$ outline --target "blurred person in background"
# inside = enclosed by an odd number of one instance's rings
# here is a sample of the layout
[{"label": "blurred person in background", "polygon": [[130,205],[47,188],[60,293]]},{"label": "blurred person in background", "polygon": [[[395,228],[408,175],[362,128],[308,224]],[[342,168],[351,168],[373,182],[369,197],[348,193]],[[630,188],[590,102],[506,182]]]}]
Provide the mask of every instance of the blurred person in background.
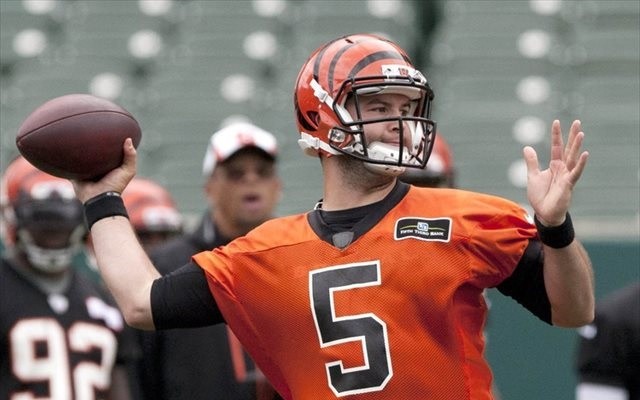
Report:
[{"label": "blurred person in background", "polygon": [[183,218],[170,192],[157,182],[148,178],[135,177],[130,183],[122,194],[123,200],[133,227],[143,247],[148,253],[155,247],[170,240],[183,232]]},{"label": "blurred person in background", "polygon": [[62,399],[131,399],[125,363],[131,362],[137,353],[133,339],[124,335],[125,324],[121,314],[106,291],[72,267],[72,259],[84,246],[86,233],[82,205],[75,197],[71,183],[67,180],[54,177],[35,168],[20,156],[10,164],[2,177],[0,199],[4,242],[0,270],[0,399],[32,399],[39,398]]},{"label": "blurred person in background", "polygon": [[[207,209],[197,228],[153,249],[150,253],[160,273],[165,274],[188,262],[193,254],[221,246],[242,235],[274,216],[275,209],[281,196],[281,183],[277,170],[277,142],[274,135],[252,124],[243,122],[231,124],[214,133],[207,146],[203,163],[204,187]],[[224,324],[205,328],[172,330],[143,333],[143,362],[141,367],[145,398],[149,400],[197,400],[201,399],[216,400],[269,400],[279,398],[259,370],[245,352],[237,339]],[[125,203],[129,185],[123,193]]]},{"label": "blurred person in background", "polygon": [[576,390],[576,400],[640,400],[640,281],[637,281],[615,291],[596,303],[595,318],[593,323],[578,329],[579,337],[575,367],[578,378]]}]

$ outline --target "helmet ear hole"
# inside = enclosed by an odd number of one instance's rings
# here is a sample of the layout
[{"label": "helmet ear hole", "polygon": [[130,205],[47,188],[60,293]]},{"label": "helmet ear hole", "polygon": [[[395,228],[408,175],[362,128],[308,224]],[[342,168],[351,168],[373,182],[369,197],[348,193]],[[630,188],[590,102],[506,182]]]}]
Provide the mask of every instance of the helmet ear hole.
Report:
[{"label": "helmet ear hole", "polygon": [[320,121],[320,117],[318,112],[314,111],[311,111],[307,112],[307,121],[312,121],[313,123],[313,128],[310,128],[314,130],[318,128]]},{"label": "helmet ear hole", "polygon": [[[299,109],[296,109],[297,119],[298,125],[303,129],[308,132],[316,131],[318,127],[317,121],[319,120],[317,112],[308,111],[306,114],[301,113]],[[309,121],[313,121],[314,122],[313,126]]]}]

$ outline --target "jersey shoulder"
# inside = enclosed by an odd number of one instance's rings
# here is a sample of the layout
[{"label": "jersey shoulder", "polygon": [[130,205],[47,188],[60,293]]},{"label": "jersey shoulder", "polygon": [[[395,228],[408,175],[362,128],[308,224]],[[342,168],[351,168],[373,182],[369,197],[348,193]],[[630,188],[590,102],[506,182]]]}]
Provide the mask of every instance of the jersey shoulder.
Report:
[{"label": "jersey shoulder", "polygon": [[471,210],[477,213],[491,213],[497,210],[509,211],[513,210],[522,211],[524,207],[512,200],[491,194],[476,192],[460,189],[438,188],[424,188],[412,186],[412,187],[407,197],[419,200],[429,200],[428,207],[432,208],[448,210],[448,211],[463,210],[467,212]]},{"label": "jersey shoulder", "polygon": [[194,255],[192,258],[197,264],[206,270],[210,270],[212,265],[217,264],[221,265],[227,263],[228,259],[243,255],[255,254],[268,251],[273,252],[278,249],[284,249],[308,241],[317,241],[317,237],[313,232],[307,220],[307,214],[298,214],[289,216],[276,218],[267,221],[255,228],[246,235],[235,239],[226,245],[221,247],[216,248],[211,251],[203,251]]},{"label": "jersey shoulder", "polygon": [[312,240],[317,239],[310,227],[307,218],[307,214],[297,214],[289,216],[275,218],[267,221],[257,227],[246,235],[231,242],[228,247],[237,250],[254,252],[259,251],[296,244],[306,240]]},{"label": "jersey shoulder", "polygon": [[511,200],[493,195],[457,189],[435,188],[437,189],[412,187],[401,207],[401,212],[410,213],[424,213],[434,216],[450,218],[458,223],[466,226],[470,229],[480,228],[485,229],[494,229],[510,227],[524,228],[528,230],[535,229],[532,215],[521,205]]}]

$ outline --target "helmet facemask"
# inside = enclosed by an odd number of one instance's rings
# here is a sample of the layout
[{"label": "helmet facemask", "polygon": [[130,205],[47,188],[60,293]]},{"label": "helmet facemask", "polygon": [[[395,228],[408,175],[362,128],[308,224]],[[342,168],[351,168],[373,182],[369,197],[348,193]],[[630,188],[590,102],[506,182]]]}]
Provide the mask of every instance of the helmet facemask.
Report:
[{"label": "helmet facemask", "polygon": [[[398,75],[389,75],[354,77],[344,81],[333,98],[314,80],[309,85],[315,89],[315,95],[322,104],[330,107],[339,124],[330,128],[327,139],[328,147],[324,149],[330,153],[348,155],[363,161],[368,168],[376,172],[392,175],[398,175],[404,171],[406,167],[417,168],[424,168],[432,149],[435,135],[436,125],[429,117],[433,94],[424,77],[419,71],[411,69],[410,72]],[[412,102],[411,110],[405,115],[373,119],[363,119],[360,109],[360,99],[364,96],[378,95],[388,93],[406,95]],[[364,133],[366,125],[382,122],[397,122],[400,143],[411,143],[410,148],[377,142],[369,143]],[[355,116],[348,111],[346,105],[349,100],[355,104]],[[389,71],[397,70],[410,71],[406,66],[387,66]],[[301,145],[308,143],[304,137]],[[316,145],[322,147],[321,142]]]},{"label": "helmet facemask", "polygon": [[58,273],[66,270],[71,266],[73,258],[82,248],[86,232],[82,212],[82,208],[78,201],[59,198],[49,198],[42,200],[28,200],[22,201],[15,207],[16,221],[16,247],[24,253],[32,267],[43,273]]},{"label": "helmet facemask", "polygon": [[37,245],[30,232],[26,230],[18,230],[18,245],[21,250],[26,256],[31,266],[40,271],[49,274],[54,274],[62,272],[66,270],[71,266],[74,256],[81,250],[84,232],[81,226],[75,229],[70,236],[68,246],[61,248],[46,248]]},{"label": "helmet facemask", "polygon": [[[424,169],[434,142],[436,123],[427,117],[430,113],[430,106],[433,95],[421,73],[414,71],[425,83],[408,76],[370,76],[362,78],[353,78],[344,82],[338,92],[332,106],[342,125],[331,129],[328,136],[330,146],[338,152],[365,161],[366,167],[376,172],[391,175],[399,175],[407,167]],[[405,95],[411,100],[411,107],[407,115],[372,119],[363,119],[360,109],[361,97],[388,93]],[[365,126],[382,122],[397,122],[398,128],[399,142],[403,144],[411,143],[411,146],[397,146],[380,142],[368,142],[365,133]],[[345,106],[349,102],[354,102],[355,116],[348,112]]]}]

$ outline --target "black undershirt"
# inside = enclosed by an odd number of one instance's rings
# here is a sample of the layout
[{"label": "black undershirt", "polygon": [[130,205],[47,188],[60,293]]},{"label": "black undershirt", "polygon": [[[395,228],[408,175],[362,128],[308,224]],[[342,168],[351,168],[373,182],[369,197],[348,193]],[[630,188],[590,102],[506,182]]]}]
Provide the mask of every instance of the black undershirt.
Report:
[{"label": "black undershirt", "polygon": [[[151,305],[156,329],[182,328],[205,326],[225,322],[210,292],[203,269],[191,262],[179,269],[156,280],[153,284],[151,292]],[[380,219],[404,197],[409,190],[409,186],[399,182],[389,195],[381,201],[368,205],[347,210],[334,211],[314,210],[308,214],[308,221],[319,237],[339,248],[344,248],[375,225]],[[551,308],[544,284],[542,244],[536,240],[531,240],[514,272],[496,287],[500,292],[514,299],[543,321],[551,325]]]}]

